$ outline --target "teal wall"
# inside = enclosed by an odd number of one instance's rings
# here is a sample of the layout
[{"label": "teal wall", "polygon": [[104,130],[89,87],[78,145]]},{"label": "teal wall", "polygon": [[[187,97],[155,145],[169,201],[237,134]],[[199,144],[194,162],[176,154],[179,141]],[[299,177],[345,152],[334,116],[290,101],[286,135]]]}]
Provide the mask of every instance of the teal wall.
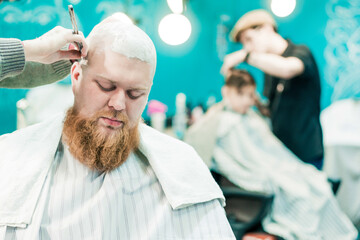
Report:
[{"label": "teal wall", "polygon": [[[58,25],[71,28],[67,10],[67,4],[73,4],[78,20],[79,29],[87,35],[95,24],[105,17],[116,11],[124,11],[139,21],[139,26],[147,32],[153,40],[157,49],[158,57],[158,64],[150,99],[155,99],[166,103],[169,107],[169,115],[173,114],[175,109],[175,95],[179,92],[184,92],[192,104],[204,103],[209,95],[215,95],[218,100],[220,99],[220,88],[224,80],[219,72],[222,63],[221,59],[225,52],[238,50],[241,46],[228,42],[227,33],[238,17],[250,10],[261,8],[269,10],[270,0],[251,1],[245,0],[225,0],[221,1],[199,0],[188,0],[185,14],[192,23],[192,33],[190,38],[185,44],[178,46],[169,46],[162,42],[157,33],[157,27],[162,17],[171,12],[164,0],[121,1],[109,0],[105,1],[91,0],[21,0],[20,2],[6,3],[0,4],[0,37],[14,37],[24,40],[34,38]],[[297,0],[297,6],[293,14],[286,18],[276,18],[279,26],[279,32],[285,37],[291,38],[293,42],[306,44],[312,50],[320,68],[322,80],[322,109],[330,104],[333,88],[324,77],[324,69],[326,69],[326,63],[324,52],[328,43],[324,34],[329,18],[325,7],[336,0]],[[16,101],[25,96],[27,90],[18,90],[0,89],[0,134],[15,130],[16,124]],[[260,93],[262,89],[262,73],[250,67],[256,78]]]}]

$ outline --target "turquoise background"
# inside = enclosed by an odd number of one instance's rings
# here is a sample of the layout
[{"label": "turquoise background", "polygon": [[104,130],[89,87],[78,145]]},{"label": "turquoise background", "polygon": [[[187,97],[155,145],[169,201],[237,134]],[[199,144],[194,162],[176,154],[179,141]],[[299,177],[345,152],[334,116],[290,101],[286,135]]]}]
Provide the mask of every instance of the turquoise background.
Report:
[{"label": "turquoise background", "polygon": [[[141,28],[146,31],[153,40],[157,49],[158,59],[157,69],[151,94],[149,99],[155,99],[165,103],[169,106],[168,115],[172,115],[175,110],[175,97],[177,93],[184,92],[191,104],[205,103],[210,94],[220,100],[220,88],[223,83],[223,78],[219,72],[224,54],[242,48],[239,44],[231,43],[227,36],[229,30],[240,16],[250,10],[261,8],[270,10],[270,0],[249,1],[245,0],[224,0],[220,1],[200,0],[187,0],[184,15],[188,17],[192,25],[192,34],[187,42],[179,46],[170,46],[161,41],[157,32],[157,27],[161,19],[171,12],[167,5],[166,0],[120,1],[74,0],[70,1],[56,0],[22,0],[18,2],[0,4],[0,37],[11,37],[23,40],[36,38],[57,25],[71,28],[67,8],[67,4],[73,4],[78,20],[79,29],[83,31],[86,36],[95,24],[116,11],[123,11],[138,21]],[[337,17],[331,16],[326,12],[326,8],[332,8],[338,5],[354,9],[354,5],[348,6],[348,1],[320,0],[297,0],[297,6],[293,13],[285,18],[275,18],[278,23],[280,34],[296,43],[306,44],[312,51],[317,61],[320,71],[322,88],[321,105],[323,109],[333,101],[332,96],[335,83],[327,79],[326,70],[328,66],[325,55],[325,50],[329,43],[325,36],[325,29],[330,20]],[[16,101],[24,97],[28,90],[0,89],[0,134],[16,130]],[[258,85],[258,90],[262,92],[262,72],[244,65],[254,74]],[[350,97],[355,94],[347,93]]]}]

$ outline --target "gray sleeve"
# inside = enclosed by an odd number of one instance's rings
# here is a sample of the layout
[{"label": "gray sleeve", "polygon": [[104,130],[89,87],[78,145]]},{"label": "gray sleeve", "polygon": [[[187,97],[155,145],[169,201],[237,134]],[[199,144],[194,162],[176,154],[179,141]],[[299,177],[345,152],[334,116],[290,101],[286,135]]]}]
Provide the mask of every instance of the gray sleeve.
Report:
[{"label": "gray sleeve", "polygon": [[25,62],[25,56],[23,46],[20,40],[16,39],[8,39],[0,38],[0,87],[5,88],[30,88],[52,83],[60,80],[68,76],[70,72],[71,62],[68,60],[63,60],[50,64],[44,64],[33,62]]},{"label": "gray sleeve", "polygon": [[44,64],[33,62],[26,62],[25,67],[22,73],[12,77],[8,77],[0,81],[0,87],[5,88],[31,88],[52,83],[60,80],[64,78],[69,75],[71,66],[71,62],[67,60],[63,60],[50,64]]},{"label": "gray sleeve", "polygon": [[18,74],[23,70],[25,63],[25,56],[23,46],[20,40],[16,39],[10,39],[0,38],[0,81],[4,78],[10,76]]}]

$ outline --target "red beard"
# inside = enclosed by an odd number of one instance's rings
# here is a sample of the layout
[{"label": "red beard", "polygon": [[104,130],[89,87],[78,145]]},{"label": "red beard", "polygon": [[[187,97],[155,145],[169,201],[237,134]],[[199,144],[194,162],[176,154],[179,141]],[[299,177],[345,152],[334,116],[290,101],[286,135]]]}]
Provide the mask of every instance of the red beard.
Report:
[{"label": "red beard", "polygon": [[[90,118],[81,117],[73,107],[67,111],[63,129],[63,140],[68,146],[71,154],[82,163],[92,169],[102,172],[107,172],[116,168],[125,162],[131,152],[139,146],[139,140],[138,125],[132,128],[129,128],[129,122],[127,117],[122,113],[115,111],[103,111],[99,112]],[[101,130],[98,122],[101,117],[115,118],[119,121],[123,121],[123,126],[118,129],[112,129],[108,135]]]}]

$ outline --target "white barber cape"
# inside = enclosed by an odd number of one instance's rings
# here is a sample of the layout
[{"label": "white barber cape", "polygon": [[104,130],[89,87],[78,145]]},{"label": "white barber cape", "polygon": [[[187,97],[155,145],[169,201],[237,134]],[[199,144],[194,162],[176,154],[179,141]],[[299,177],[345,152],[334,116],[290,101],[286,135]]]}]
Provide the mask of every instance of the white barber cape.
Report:
[{"label": "white barber cape", "polygon": [[[59,115],[45,122],[34,125],[0,137],[0,239],[4,239],[6,228],[13,228],[26,229],[36,217],[34,214],[39,207],[43,207],[51,185],[50,180],[54,174],[54,164],[58,147],[60,142],[64,115]],[[146,158],[159,183],[169,205],[175,211],[183,210],[189,212],[189,207],[196,207],[211,201],[214,206],[222,210],[217,212],[220,222],[212,224],[216,229],[215,225],[220,223],[221,227],[220,232],[214,239],[233,239],[232,232],[226,220],[225,214],[219,202],[224,206],[224,198],[220,189],[214,181],[206,166],[193,149],[186,144],[163,134],[143,124],[139,124],[140,142],[139,150]]]},{"label": "white barber cape", "polygon": [[331,177],[341,179],[341,183],[338,191],[336,197],[342,210],[347,214],[359,231],[360,227],[360,197],[360,183],[360,109],[360,98],[354,99],[345,99],[334,102],[321,112],[320,118],[323,131],[324,141],[324,163],[323,170]]},{"label": "white barber cape", "polygon": [[[227,110],[219,105],[206,116],[201,121],[189,130],[186,138],[191,139],[199,132],[204,132],[201,126],[211,125],[210,122],[217,122],[218,126],[207,130],[216,132],[215,139],[210,139],[203,135],[207,143],[188,142],[196,148],[206,148],[205,143],[212,147],[207,150],[212,152],[213,161],[209,167],[217,171],[241,188],[252,191],[271,193],[275,196],[271,212],[262,222],[265,231],[288,240],[329,240],[335,239],[348,240],[354,240],[357,236],[357,232],[351,222],[340,209],[333,195],[325,174],[316,170],[313,166],[303,163],[280,142],[273,134],[264,119],[252,110],[243,115]],[[209,136],[215,134],[207,133]]]}]

